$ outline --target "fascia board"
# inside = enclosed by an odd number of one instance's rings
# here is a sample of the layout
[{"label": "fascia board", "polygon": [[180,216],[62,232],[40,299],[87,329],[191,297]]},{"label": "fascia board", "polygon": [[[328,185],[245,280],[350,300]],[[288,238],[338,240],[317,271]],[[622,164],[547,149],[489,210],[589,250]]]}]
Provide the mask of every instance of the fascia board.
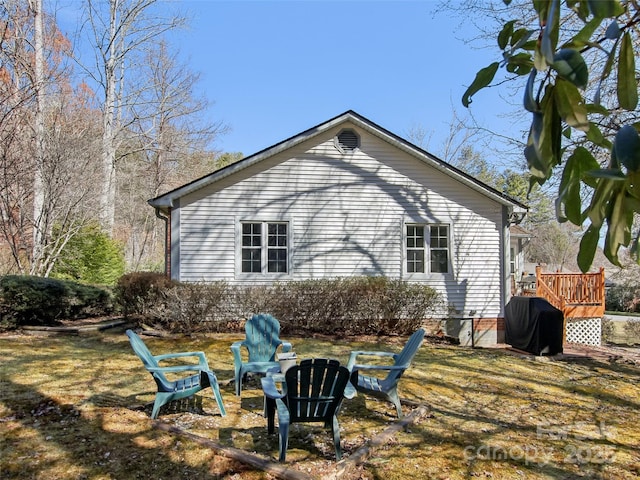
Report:
[{"label": "fascia board", "polygon": [[378,126],[361,120],[353,120],[357,125],[399,149],[417,158],[432,167],[438,170],[499,203],[506,206],[512,207],[514,212],[519,213],[524,213],[528,211],[527,207],[496,190],[482,184],[468,175],[416,146]]},{"label": "fascia board", "polygon": [[409,142],[352,111],[348,111],[323,123],[254,154],[215,172],[148,201],[150,205],[160,209],[173,208],[175,200],[186,195],[240,171],[295,146],[347,121],[420,160],[474,190],[479,192],[500,204],[512,208],[514,213],[525,214],[529,209],[515,200],[481,183],[459,170]]},{"label": "fascia board", "polygon": [[350,111],[329,121],[305,131],[264,150],[243,159],[219,170],[176,189],[148,201],[150,205],[156,208],[165,209],[173,207],[176,199],[198,190],[260,162],[295,146],[311,138],[344,122],[350,114]]}]

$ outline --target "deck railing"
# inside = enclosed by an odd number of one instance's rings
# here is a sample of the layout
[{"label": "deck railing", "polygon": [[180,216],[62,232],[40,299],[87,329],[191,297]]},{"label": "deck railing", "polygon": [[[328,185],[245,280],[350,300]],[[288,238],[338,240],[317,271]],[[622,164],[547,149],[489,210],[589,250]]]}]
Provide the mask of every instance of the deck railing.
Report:
[{"label": "deck railing", "polygon": [[600,268],[600,272],[581,274],[583,273],[546,273],[538,266],[536,270],[536,295],[544,298],[557,308],[562,310],[565,318],[580,318],[603,317],[605,308],[605,288],[604,268]]}]

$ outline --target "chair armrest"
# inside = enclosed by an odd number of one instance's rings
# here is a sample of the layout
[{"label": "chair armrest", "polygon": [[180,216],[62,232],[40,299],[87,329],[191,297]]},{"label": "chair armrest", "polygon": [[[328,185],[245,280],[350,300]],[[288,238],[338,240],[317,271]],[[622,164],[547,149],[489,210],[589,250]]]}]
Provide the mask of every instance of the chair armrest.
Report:
[{"label": "chair armrest", "polygon": [[262,388],[266,397],[273,399],[281,399],[285,397],[286,393],[279,391],[276,386],[275,382],[273,378],[269,376],[261,377]]},{"label": "chair armrest", "polygon": [[368,365],[354,364],[351,371],[362,370],[372,371],[373,370],[382,370],[387,371],[400,370],[404,370],[408,368],[408,365]]},{"label": "chair armrest", "polygon": [[233,343],[230,347],[232,354],[233,354],[234,364],[235,365],[239,368],[239,364],[240,366],[242,362],[241,353],[241,347],[245,346],[245,341],[243,340],[241,341],[237,341]]},{"label": "chair armrest", "polygon": [[200,360],[198,365],[206,367],[208,370],[208,363],[205,356],[204,352],[200,351],[195,351],[193,352],[184,352],[155,355],[154,358],[159,362],[163,360],[182,358],[196,357]]},{"label": "chair armrest", "polygon": [[349,399],[350,399],[354,398],[357,394],[357,392],[351,381],[349,381],[346,386],[343,394],[344,398]]},{"label": "chair armrest", "polygon": [[351,351],[349,359],[347,365],[347,370],[351,371],[356,362],[358,356],[364,356],[387,357],[395,359],[398,355],[396,353],[383,351]]},{"label": "chair armrest", "polygon": [[207,372],[210,371],[208,367],[203,365],[198,365],[192,364],[194,365],[167,366],[169,367],[147,367],[147,370],[151,372],[170,373],[182,372],[187,371],[203,371]]},{"label": "chair armrest", "polygon": [[392,352],[382,351],[351,351],[351,356],[369,356],[390,357],[394,357],[398,354]]}]

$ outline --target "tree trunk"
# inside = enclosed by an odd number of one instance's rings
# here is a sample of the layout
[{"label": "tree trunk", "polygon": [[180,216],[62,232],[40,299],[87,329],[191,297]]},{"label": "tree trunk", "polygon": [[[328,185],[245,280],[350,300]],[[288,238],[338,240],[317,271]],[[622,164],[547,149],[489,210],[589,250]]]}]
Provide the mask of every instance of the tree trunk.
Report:
[{"label": "tree trunk", "polygon": [[44,80],[44,57],[42,0],[29,0],[29,6],[34,15],[34,43],[35,63],[34,68],[35,74],[34,85],[36,105],[34,121],[35,125],[35,164],[33,184],[33,235],[32,256],[30,268],[30,274],[35,275],[42,274],[41,269],[46,232],[45,211],[45,195],[43,178],[45,147],[44,106],[45,89]]},{"label": "tree trunk", "polygon": [[99,212],[101,226],[108,234],[112,236],[114,226],[116,186],[115,179],[116,141],[117,128],[116,124],[118,107],[117,82],[117,60],[119,56],[118,48],[121,42],[117,40],[123,37],[118,35],[118,0],[110,0],[109,5],[110,10],[109,27],[109,35],[110,41],[107,51],[103,52],[104,57],[104,68],[105,96],[103,117],[102,168],[102,186],[99,201],[100,208]]}]

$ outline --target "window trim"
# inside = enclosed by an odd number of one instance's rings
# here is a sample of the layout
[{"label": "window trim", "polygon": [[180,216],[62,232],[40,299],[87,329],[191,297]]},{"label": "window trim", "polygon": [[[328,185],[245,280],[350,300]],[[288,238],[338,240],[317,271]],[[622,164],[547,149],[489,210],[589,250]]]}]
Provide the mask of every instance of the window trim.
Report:
[{"label": "window trim", "polygon": [[[431,221],[420,219],[407,218],[402,221],[402,269],[403,275],[407,278],[423,278],[451,276],[453,271],[452,246],[453,232],[452,223],[447,221]],[[408,233],[407,231],[409,226],[417,226],[424,227],[424,247],[424,272],[410,272],[408,268]],[[432,251],[431,242],[431,227],[447,227],[447,272],[431,272],[432,265],[431,256]]]},{"label": "window trim", "polygon": [[[235,264],[236,274],[236,278],[242,279],[271,278],[285,278],[291,276],[292,262],[292,247],[293,243],[292,228],[292,221],[287,218],[283,218],[279,219],[271,217],[267,218],[236,218],[234,239],[236,258]],[[287,272],[268,272],[268,254],[269,250],[268,239],[268,228],[269,224],[283,224],[287,226],[286,239],[286,251]],[[261,272],[244,272],[242,269],[243,265],[243,224],[261,224],[261,243],[260,247],[261,251],[260,258]]]}]

